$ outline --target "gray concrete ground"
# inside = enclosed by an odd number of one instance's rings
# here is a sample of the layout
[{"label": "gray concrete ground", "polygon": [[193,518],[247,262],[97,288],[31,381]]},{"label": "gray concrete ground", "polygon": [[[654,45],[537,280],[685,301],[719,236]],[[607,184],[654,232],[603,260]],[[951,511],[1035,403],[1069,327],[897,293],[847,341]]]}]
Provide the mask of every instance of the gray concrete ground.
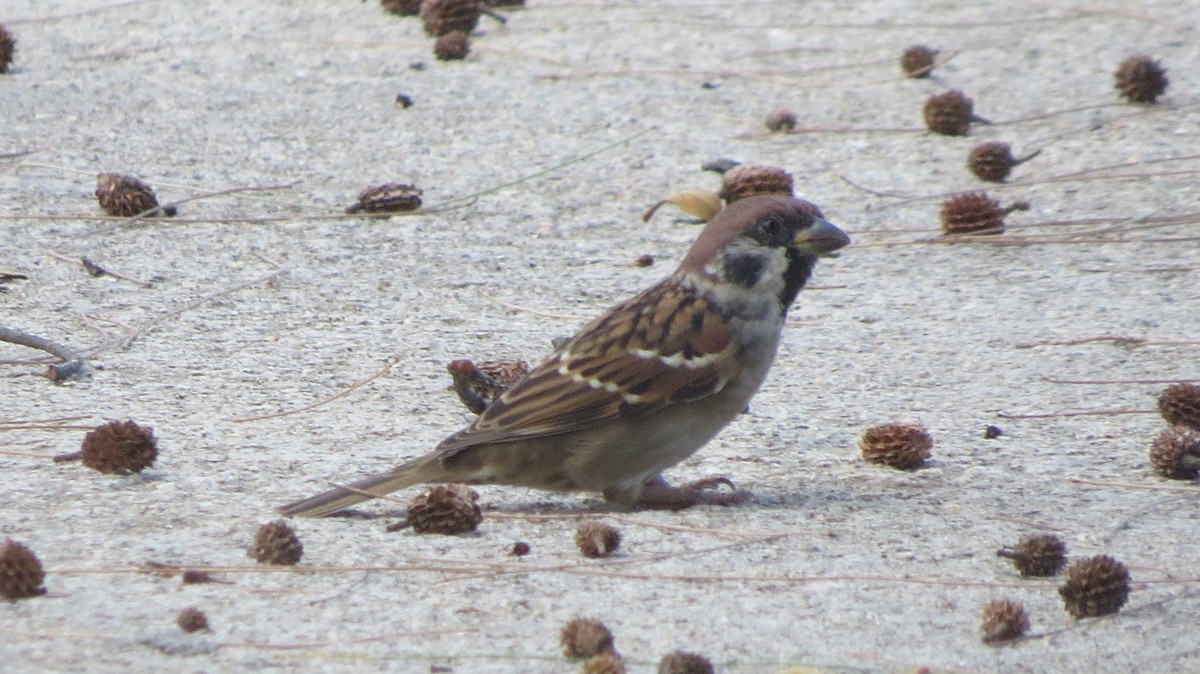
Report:
[{"label": "gray concrete ground", "polygon": [[[13,71],[0,77],[1,152],[38,151],[0,161],[0,268],[30,276],[2,286],[0,323],[86,348],[99,368],[92,381],[54,386],[32,362],[0,365],[0,534],[28,543],[47,567],[47,597],[0,605],[0,654],[6,671],[574,672],[581,666],[558,655],[558,629],[574,615],[593,615],[610,625],[631,672],[654,671],[660,656],[680,647],[710,655],[720,672],[913,672],[1198,672],[1197,487],[1154,476],[1146,451],[1164,423],[1153,413],[1013,419],[1001,415],[1152,407],[1162,383],[1061,384],[1051,380],[1177,380],[1198,378],[1196,219],[1168,227],[1153,219],[1200,212],[1197,14],[1189,2],[741,2],[569,3],[534,0],[502,26],[484,19],[466,63],[435,62],[418,21],[383,14],[377,3],[327,0],[195,3],[6,0],[0,17],[19,40]],[[449,537],[384,532],[392,518],[297,521],[306,556],[296,570],[257,567],[244,550],[277,505],[424,452],[471,419],[447,389],[450,359],[542,356],[550,340],[671,271],[699,230],[668,208],[647,224],[640,212],[669,192],[718,186],[698,165],[717,156],[781,166],[858,244],[820,267],[796,310],[773,374],[747,414],[670,477],[730,476],[755,496],[741,507],[607,515],[597,498],[484,487],[487,518],[476,535]],[[1130,566],[1135,588],[1119,615],[1076,621],[1063,610],[1055,580],[1022,580],[994,550],[1034,531],[1061,534],[1074,558],[1108,553]],[[77,449],[85,430],[15,428],[19,421],[79,416],[76,427],[127,417],[155,428],[162,456],[144,475],[117,478],[40,458]],[[127,225],[98,218],[93,179],[101,170],[137,173],[169,200],[247,186],[289,186],[185,203],[178,219]],[[934,244],[941,194],[976,189],[1031,204],[994,243]],[[923,422],[937,441],[928,468],[908,473],[862,463],[856,441],[867,425],[890,421]],[[426,205],[459,207],[410,217],[333,219],[365,185],[406,180],[424,187]],[[920,130],[925,97],[961,87],[996,125],[953,139]],[[1158,106],[1120,104],[1111,85],[1117,63],[1136,51],[1162,58],[1172,84]],[[962,168],[967,150],[986,138],[1043,154],[1015,170],[1013,185],[985,186]],[[1034,637],[1002,648],[979,642],[980,608],[1002,595],[1025,602]],[[625,532],[620,556],[585,561],[571,540],[580,517],[603,517]],[[897,54],[922,41],[953,57],[929,81],[898,78]],[[220,569],[226,584],[195,585],[140,572],[148,562]],[[779,106],[795,110],[806,133],[766,135],[761,120]],[[188,605],[205,610],[214,631],[184,639],[172,621]],[[349,395],[305,411],[244,423],[235,419],[298,410],[365,380],[395,358],[395,368]],[[53,255],[81,257],[150,284],[93,276]],[[36,352],[0,344],[0,360],[34,359]],[[529,557],[507,556],[515,540],[531,543]],[[648,269],[626,265],[645,252],[659,259]],[[392,105],[398,91],[416,100],[408,110]],[[376,503],[367,512],[395,514],[398,504]]]}]

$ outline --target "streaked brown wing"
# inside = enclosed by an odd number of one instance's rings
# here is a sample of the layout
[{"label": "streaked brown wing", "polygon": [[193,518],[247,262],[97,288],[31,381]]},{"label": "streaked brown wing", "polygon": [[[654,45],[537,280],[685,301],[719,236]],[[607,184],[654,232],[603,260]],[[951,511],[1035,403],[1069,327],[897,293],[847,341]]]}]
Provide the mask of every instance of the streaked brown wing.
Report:
[{"label": "streaked brown wing", "polygon": [[635,417],[675,403],[694,400],[720,391],[736,373],[731,333],[724,319],[708,301],[671,277],[594,320],[520,382],[490,405],[471,426],[445,440],[438,448],[445,452],[486,442],[502,442],[574,431],[616,417]]}]

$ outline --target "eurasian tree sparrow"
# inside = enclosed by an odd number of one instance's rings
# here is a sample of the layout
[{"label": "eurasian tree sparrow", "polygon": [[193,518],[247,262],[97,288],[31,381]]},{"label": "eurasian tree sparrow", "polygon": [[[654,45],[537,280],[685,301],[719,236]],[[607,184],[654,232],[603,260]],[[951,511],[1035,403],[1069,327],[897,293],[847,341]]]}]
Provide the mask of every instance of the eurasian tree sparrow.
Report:
[{"label": "eurasian tree sparrow", "polygon": [[659,473],[692,455],[741,412],[762,383],[774,359],[789,308],[811,274],[818,257],[848,245],[850,239],[809,202],[785,196],[755,196],[732,203],[709,222],[674,274],[592,321],[488,407],[471,425],[442,441],[435,450],[391,470],[280,508],[284,515],[316,517],[330,514],[371,498],[421,483],[503,484],[559,491],[595,491],[622,505],[678,508],[701,503],[729,503],[730,495],[667,485]]}]

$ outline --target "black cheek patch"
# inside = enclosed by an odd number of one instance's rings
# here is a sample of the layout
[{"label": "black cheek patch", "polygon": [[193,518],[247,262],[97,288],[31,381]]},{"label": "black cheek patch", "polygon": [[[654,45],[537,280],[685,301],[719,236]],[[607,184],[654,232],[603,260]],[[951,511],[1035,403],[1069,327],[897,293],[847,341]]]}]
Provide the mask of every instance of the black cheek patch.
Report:
[{"label": "black cheek patch", "polygon": [[753,287],[759,280],[764,270],[763,259],[759,256],[752,253],[727,257],[724,262],[724,274],[727,281],[744,287]]}]

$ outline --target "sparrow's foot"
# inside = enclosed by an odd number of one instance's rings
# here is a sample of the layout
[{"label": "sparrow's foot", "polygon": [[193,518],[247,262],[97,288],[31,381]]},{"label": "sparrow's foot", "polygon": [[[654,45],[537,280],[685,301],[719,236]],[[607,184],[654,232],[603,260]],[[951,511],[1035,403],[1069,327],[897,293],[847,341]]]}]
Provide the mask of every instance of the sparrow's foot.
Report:
[{"label": "sparrow's foot", "polygon": [[700,491],[717,490],[723,486],[727,487],[731,492],[737,492],[737,488],[733,481],[726,477],[722,476],[717,476],[692,482],[681,486],[680,488]]},{"label": "sparrow's foot", "polygon": [[[636,506],[644,508],[677,510],[699,505],[714,505],[729,506],[744,502],[749,496],[748,492],[737,490],[735,484],[727,477],[715,477],[697,481],[676,487],[669,484],[660,474],[644,482]],[[728,491],[718,490],[722,486],[727,487]]]}]

